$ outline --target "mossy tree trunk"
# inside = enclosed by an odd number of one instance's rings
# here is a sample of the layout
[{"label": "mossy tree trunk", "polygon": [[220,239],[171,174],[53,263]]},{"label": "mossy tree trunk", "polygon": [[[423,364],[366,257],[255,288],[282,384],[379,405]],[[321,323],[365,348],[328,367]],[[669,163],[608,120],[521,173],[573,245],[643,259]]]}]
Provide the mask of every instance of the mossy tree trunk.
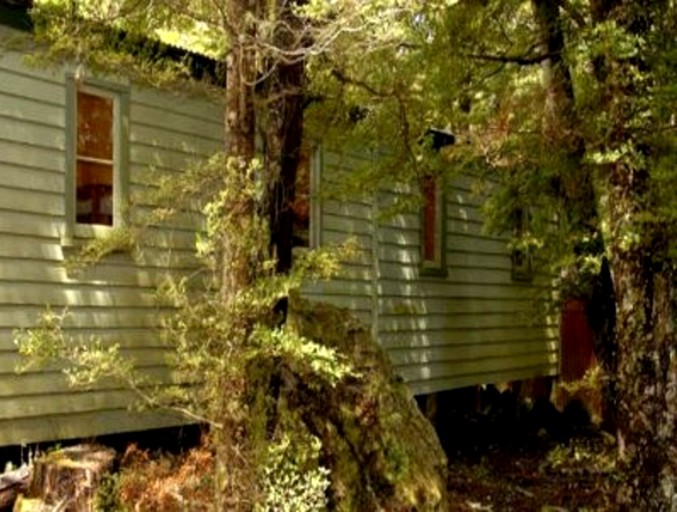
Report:
[{"label": "mossy tree trunk", "polygon": [[221,251],[219,266],[221,306],[230,325],[229,339],[223,340],[225,357],[229,358],[230,367],[216,381],[221,398],[214,401],[212,415],[222,426],[211,433],[216,454],[214,500],[215,510],[249,510],[258,499],[252,441],[248,427],[248,412],[243,401],[247,384],[243,359],[247,350],[246,343],[253,326],[253,319],[239,310],[238,299],[252,285],[261,253],[259,248],[251,246],[257,240],[256,205],[251,191],[252,167],[256,154],[256,128],[255,87],[257,74],[256,23],[260,18],[261,0],[226,0],[225,13],[230,45],[226,61],[225,113],[224,125],[226,164],[222,186],[232,190],[223,192],[233,199],[220,206],[224,209],[218,237]]},{"label": "mossy tree trunk", "polygon": [[655,42],[666,3],[659,1],[644,5],[620,0],[593,3],[597,23],[613,23],[619,34],[637,45],[635,52],[627,52],[620,45],[599,58],[595,64],[596,77],[599,83],[602,106],[608,124],[602,150],[609,156],[616,155],[605,168],[606,216],[609,232],[611,263],[617,307],[617,369],[619,453],[627,476],[620,504],[628,510],[674,510],[677,506],[677,339],[674,332],[675,304],[674,299],[675,267],[669,251],[669,227],[660,216],[652,170],[659,152],[652,139],[652,126],[658,122],[650,101],[655,83],[651,41]]},{"label": "mossy tree trunk", "polygon": [[348,311],[325,304],[315,304],[293,296],[290,304],[289,325],[298,333],[336,350],[347,358],[355,374],[334,386],[321,382],[305,379],[291,368],[287,369],[283,398],[301,417],[308,430],[322,441],[322,462],[330,471],[329,505],[331,510],[351,512],[392,511],[446,511],[449,505],[447,499],[447,459],[432,425],[422,414],[406,385],[395,373],[387,354],[370,334]]},{"label": "mossy tree trunk", "polygon": [[[228,0],[227,5],[227,16],[229,25],[231,46],[226,62],[225,117],[225,148],[226,154],[244,174],[255,157],[256,125],[255,101],[256,63],[257,56],[254,42],[256,35],[256,26],[254,20],[258,19],[259,0]],[[240,228],[246,231],[252,218],[255,206],[247,195],[243,194],[241,201],[231,206],[235,214],[232,218],[240,218],[242,226],[224,226],[232,231],[224,234],[221,292],[225,303],[229,303],[237,293],[250,284],[250,274],[248,249],[238,239]]]},{"label": "mossy tree trunk", "polygon": [[[620,456],[627,474],[625,504],[632,510],[675,510],[677,502],[677,341],[674,331],[674,277],[673,265],[666,257],[667,245],[659,230],[650,229],[651,233],[643,235],[647,238],[639,247],[630,248],[623,246],[623,236],[611,245],[615,291],[618,302],[617,330],[618,356],[617,382],[619,397],[618,419]],[[628,220],[633,219],[635,223],[641,214],[643,180],[642,172],[618,163],[612,173],[613,192],[609,199],[612,205],[609,222],[612,230],[621,233],[629,229]]]}]

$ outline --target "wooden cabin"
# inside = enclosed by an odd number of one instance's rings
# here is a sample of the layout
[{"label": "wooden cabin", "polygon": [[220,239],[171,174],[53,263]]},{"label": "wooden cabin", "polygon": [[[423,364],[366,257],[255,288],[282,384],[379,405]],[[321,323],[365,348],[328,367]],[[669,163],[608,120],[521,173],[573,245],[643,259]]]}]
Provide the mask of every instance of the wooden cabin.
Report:
[{"label": "wooden cabin", "polygon": [[[141,430],[176,424],[178,418],[164,414],[143,414],[128,411],[133,397],[125,390],[105,386],[81,393],[69,389],[58,368],[17,374],[19,359],[13,339],[15,330],[34,326],[47,305],[57,312],[67,307],[71,315],[66,325],[72,333],[116,342],[147,371],[162,373],[166,358],[157,333],[158,316],[154,296],[155,287],[166,272],[182,273],[191,269],[195,232],[191,219],[178,219],[171,227],[151,229],[144,239],[140,259],[121,252],[107,257],[103,262],[77,275],[67,272],[63,262],[86,240],[104,235],[121,222],[143,222],[152,206],[143,204],[143,196],[159,173],[178,175],[191,163],[206,158],[223,147],[222,110],[207,100],[138,86],[123,78],[112,80],[91,77],[74,67],[39,69],[27,66],[22,52],[0,49],[0,446]],[[315,193],[336,170],[350,168],[361,156],[346,157],[320,147],[308,162],[312,185],[308,236],[310,245],[332,243],[355,235],[363,248],[360,259],[348,265],[341,278],[304,287],[306,296],[352,309],[372,330],[415,395],[472,385],[557,374],[559,345],[556,325],[534,320],[530,303],[535,285],[528,278],[528,259],[516,259],[507,246],[507,239],[483,235],[479,205],[466,179],[450,183],[430,182],[420,192],[399,188],[348,200],[320,200]],[[385,218],[381,214],[399,194],[424,193],[425,207]],[[17,36],[17,11],[0,0],[0,41]],[[134,206],[125,212],[130,199]]]}]

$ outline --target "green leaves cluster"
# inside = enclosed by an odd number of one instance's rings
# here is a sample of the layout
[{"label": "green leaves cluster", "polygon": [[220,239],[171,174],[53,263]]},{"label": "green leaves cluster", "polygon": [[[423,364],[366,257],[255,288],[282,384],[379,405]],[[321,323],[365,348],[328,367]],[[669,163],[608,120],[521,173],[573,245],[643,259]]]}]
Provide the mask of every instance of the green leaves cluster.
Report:
[{"label": "green leaves cluster", "polygon": [[143,382],[141,376],[133,373],[134,361],[122,355],[119,344],[106,344],[94,336],[84,339],[70,335],[63,329],[70,314],[66,309],[61,313],[57,313],[47,308],[35,328],[16,331],[15,340],[20,355],[24,358],[17,368],[17,372],[26,372],[50,366],[60,368],[70,386],[87,389],[94,386],[113,382],[118,385],[122,384],[133,389],[139,389]]},{"label": "green leaves cluster", "polygon": [[[118,344],[93,337],[81,339],[70,330],[69,313],[58,314],[47,309],[36,327],[15,334],[20,354],[26,358],[19,371],[53,367],[61,368],[70,385],[92,389],[103,385],[133,389],[141,400],[138,405],[175,411],[189,419],[210,425],[218,454],[232,450],[248,454],[239,462],[246,467],[217,465],[216,486],[253,479],[252,488],[238,491],[244,495],[261,496],[268,508],[293,503],[300,510],[317,510],[324,505],[324,492],[328,484],[327,472],[317,464],[318,441],[300,429],[298,421],[285,420],[272,439],[264,426],[269,410],[267,390],[251,389],[262,383],[252,375],[269,367],[282,368],[311,385],[335,385],[353,372],[344,355],[303,336],[281,322],[275,307],[307,281],[330,278],[340,271],[342,261],[357,253],[356,242],[350,241],[341,247],[326,247],[299,254],[289,274],[276,274],[274,257],[268,254],[269,237],[266,210],[257,206],[262,203],[264,186],[258,162],[244,163],[218,155],[186,174],[179,185],[163,183],[155,197],[182,198],[163,205],[150,224],[167,223],[189,205],[202,211],[204,223],[197,239],[196,252],[200,266],[188,276],[179,277],[168,274],[157,292],[162,337],[167,356],[168,372],[163,379],[150,380],[134,360],[124,355]],[[96,240],[83,248],[75,263],[81,269],[106,257],[111,250],[133,245],[133,239],[143,236],[143,226],[134,226],[133,233],[112,231],[110,239]],[[247,276],[237,289],[223,289],[232,268],[246,268]],[[208,192],[188,178],[202,180],[201,185],[210,185]],[[299,442],[290,447],[291,437]],[[316,461],[309,467],[308,456]]]},{"label": "green leaves cluster", "polygon": [[283,434],[280,439],[275,439],[268,447],[266,462],[261,469],[262,475],[262,492],[264,496],[262,504],[254,507],[255,512],[264,512],[273,510],[283,512],[318,512],[326,509],[327,503],[326,492],[330,485],[329,470],[319,464],[321,441],[310,434],[291,429]]}]

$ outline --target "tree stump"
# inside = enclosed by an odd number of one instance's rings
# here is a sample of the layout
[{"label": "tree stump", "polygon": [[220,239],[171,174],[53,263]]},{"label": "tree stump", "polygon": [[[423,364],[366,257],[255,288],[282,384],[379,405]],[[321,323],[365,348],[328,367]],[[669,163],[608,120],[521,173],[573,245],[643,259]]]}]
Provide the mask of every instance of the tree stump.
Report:
[{"label": "tree stump", "polygon": [[301,378],[284,392],[287,403],[300,414],[309,431],[322,441],[322,461],[330,471],[329,509],[337,511],[420,511],[445,512],[448,508],[446,488],[447,482],[447,459],[431,424],[422,414],[405,384],[396,375],[386,353],[349,311],[320,303],[313,303],[294,297],[290,304],[288,325],[307,338],[336,349],[347,358],[357,375],[335,386],[327,386],[316,383],[308,387]]},{"label": "tree stump", "polygon": [[116,453],[111,449],[102,446],[82,444],[51,452],[35,461],[27,495],[31,498],[38,498],[48,505],[55,507],[64,512],[88,512],[94,510],[94,499],[99,484],[103,476],[111,469]]}]

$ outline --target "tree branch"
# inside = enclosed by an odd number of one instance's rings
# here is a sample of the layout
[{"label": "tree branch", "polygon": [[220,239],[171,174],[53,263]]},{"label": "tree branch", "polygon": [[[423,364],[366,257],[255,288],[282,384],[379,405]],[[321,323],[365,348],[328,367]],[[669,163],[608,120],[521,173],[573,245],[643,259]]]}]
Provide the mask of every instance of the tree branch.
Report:
[{"label": "tree branch", "polygon": [[559,53],[547,53],[530,56],[525,56],[513,55],[515,56],[505,55],[479,54],[474,54],[466,54],[463,56],[473,59],[495,62],[510,63],[521,65],[532,65],[539,64],[546,60],[559,55]]},{"label": "tree branch", "polygon": [[364,81],[350,77],[345,74],[341,70],[335,67],[331,70],[331,75],[341,83],[345,85],[352,85],[361,88],[369,93],[374,96],[382,98],[392,96],[392,93],[381,91],[375,88],[369,84]]}]

